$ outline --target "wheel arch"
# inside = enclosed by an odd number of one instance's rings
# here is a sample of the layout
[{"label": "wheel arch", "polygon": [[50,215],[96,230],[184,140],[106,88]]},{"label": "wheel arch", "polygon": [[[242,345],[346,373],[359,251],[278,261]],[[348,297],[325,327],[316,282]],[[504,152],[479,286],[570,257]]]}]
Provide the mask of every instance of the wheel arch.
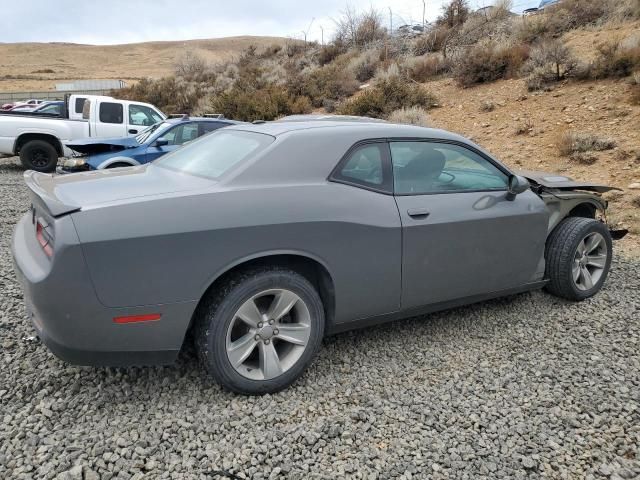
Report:
[{"label": "wheel arch", "polygon": [[59,156],[63,156],[63,149],[62,145],[60,141],[55,135],[44,133],[23,133],[16,138],[14,145],[13,152],[15,155],[19,154],[21,148],[30,141],[35,140],[41,140],[46,142],[52,145],[56,150]]},{"label": "wheel arch", "polygon": [[599,197],[596,197],[591,194],[585,194],[577,196],[573,196],[570,198],[560,198],[560,201],[556,198],[551,197],[551,201],[547,202],[547,207],[550,212],[548,231],[548,236],[552,232],[559,223],[566,218],[573,217],[578,217],[595,219],[598,210],[604,215],[607,207],[607,203]]},{"label": "wheel arch", "polygon": [[104,169],[110,166],[115,163],[126,163],[132,166],[140,165],[141,163],[130,157],[120,156],[116,156],[103,161],[95,169]]},{"label": "wheel arch", "polygon": [[289,268],[304,276],[317,290],[323,303],[325,318],[325,329],[332,324],[335,317],[335,293],[334,280],[326,263],[314,255],[304,252],[285,250],[258,253],[238,259],[216,273],[204,286],[191,318],[185,339],[188,337],[194,323],[194,319],[201,305],[214,289],[218,288],[222,285],[232,276],[244,270],[262,266],[280,266]]}]

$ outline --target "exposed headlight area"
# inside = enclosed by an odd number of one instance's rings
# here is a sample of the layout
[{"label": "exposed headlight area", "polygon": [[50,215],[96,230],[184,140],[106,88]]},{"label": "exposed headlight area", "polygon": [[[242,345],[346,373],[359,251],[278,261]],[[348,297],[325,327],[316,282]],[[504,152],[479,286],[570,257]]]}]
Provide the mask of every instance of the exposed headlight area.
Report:
[{"label": "exposed headlight area", "polygon": [[63,165],[63,169],[69,171],[83,171],[91,169],[88,163],[87,163],[85,158],[71,158],[64,161]]}]

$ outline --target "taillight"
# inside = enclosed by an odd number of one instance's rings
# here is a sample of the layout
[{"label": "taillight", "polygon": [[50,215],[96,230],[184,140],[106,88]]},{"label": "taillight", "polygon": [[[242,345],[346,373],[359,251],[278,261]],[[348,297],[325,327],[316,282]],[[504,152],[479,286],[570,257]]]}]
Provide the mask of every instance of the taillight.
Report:
[{"label": "taillight", "polygon": [[53,238],[48,230],[48,226],[44,226],[41,219],[36,219],[36,237],[40,245],[45,253],[48,257],[52,257],[53,253]]}]

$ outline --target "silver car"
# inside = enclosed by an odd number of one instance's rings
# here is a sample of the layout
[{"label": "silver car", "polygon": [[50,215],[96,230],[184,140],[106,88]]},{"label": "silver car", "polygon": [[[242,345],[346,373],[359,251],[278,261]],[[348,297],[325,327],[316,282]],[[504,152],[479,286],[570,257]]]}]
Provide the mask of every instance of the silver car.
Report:
[{"label": "silver car", "polygon": [[193,338],[203,366],[219,383],[236,392],[256,394],[281,390],[297,379],[312,360],[326,334],[540,288],[570,300],[584,300],[601,290],[612,260],[612,236],[606,224],[599,220],[607,206],[599,194],[611,188],[573,181],[565,176],[528,172],[517,175],[473,142],[446,131],[360,120],[345,122],[325,118],[231,126],[204,137],[146,166],[61,176],[25,172],[33,204],[15,230],[12,248],[29,315],[39,337],[59,358],[76,364],[121,366],[172,363],[188,338]]}]

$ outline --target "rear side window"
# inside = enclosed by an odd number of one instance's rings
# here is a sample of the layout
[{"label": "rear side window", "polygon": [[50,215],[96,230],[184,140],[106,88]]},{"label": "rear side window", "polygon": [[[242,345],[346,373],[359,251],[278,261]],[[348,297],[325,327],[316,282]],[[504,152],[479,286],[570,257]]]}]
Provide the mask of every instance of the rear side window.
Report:
[{"label": "rear side window", "polygon": [[353,148],[339,164],[331,177],[334,180],[349,184],[362,186],[369,189],[389,191],[391,186],[391,177],[388,158],[388,145],[384,142],[377,142],[359,145]]},{"label": "rear side window", "polygon": [[99,111],[99,119],[101,123],[118,124],[123,124],[123,105],[118,103],[104,102],[100,104]]},{"label": "rear side window", "polygon": [[226,125],[219,122],[203,122],[201,123],[202,135],[203,135],[210,132],[222,127]]},{"label": "rear side window", "polygon": [[74,108],[75,113],[79,114],[83,113],[84,104],[86,99],[84,97],[80,97],[75,99],[75,103]]},{"label": "rear side window", "polygon": [[264,149],[274,141],[274,136],[251,132],[221,130],[189,143],[171,153],[163,156],[153,163],[154,165],[190,174],[216,179],[229,171],[234,167],[253,157]]}]

